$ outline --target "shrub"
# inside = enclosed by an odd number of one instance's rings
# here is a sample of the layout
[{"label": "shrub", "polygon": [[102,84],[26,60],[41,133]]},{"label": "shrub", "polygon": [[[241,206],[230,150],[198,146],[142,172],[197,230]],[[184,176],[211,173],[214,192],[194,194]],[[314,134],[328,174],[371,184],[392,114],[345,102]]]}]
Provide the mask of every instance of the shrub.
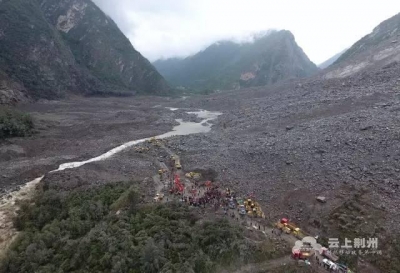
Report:
[{"label": "shrub", "polygon": [[25,113],[19,112],[19,111],[7,108],[0,108],[0,139],[12,137],[22,137],[32,134],[34,126],[33,121],[30,115]]}]

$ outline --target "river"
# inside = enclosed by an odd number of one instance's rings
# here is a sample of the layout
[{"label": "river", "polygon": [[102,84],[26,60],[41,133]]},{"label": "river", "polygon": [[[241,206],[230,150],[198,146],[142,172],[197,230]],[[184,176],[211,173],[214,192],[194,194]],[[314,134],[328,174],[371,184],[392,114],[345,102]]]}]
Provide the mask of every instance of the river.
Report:
[{"label": "river", "polygon": [[[210,122],[223,113],[203,110],[187,112],[189,114],[196,115],[197,117],[202,119],[202,121],[197,123],[196,122],[184,121],[181,119],[175,119],[179,124],[170,131],[160,135],[127,142],[106,152],[106,153],[100,155],[84,161],[73,162],[69,162],[61,164],[58,169],[51,171],[52,172],[56,172],[68,169],[78,168],[86,164],[107,159],[126,149],[149,140],[154,137],[160,139],[162,139],[174,136],[195,134],[202,133],[206,133],[210,131],[212,126]],[[0,201],[0,215],[3,208],[9,205],[14,205],[17,199],[21,198],[21,195],[25,196],[42,180],[44,176],[43,176],[25,184],[20,190],[2,197]],[[177,108],[166,108],[172,111],[180,110]],[[0,216],[0,223],[1,225],[3,220]]]},{"label": "river", "polygon": [[[212,124],[208,123],[216,118],[223,113],[217,112],[212,112],[204,110],[198,110],[200,111],[188,112],[188,114],[192,114],[202,119],[202,121],[198,123],[194,122],[185,122],[181,119],[175,119],[179,124],[170,131],[161,135],[153,136],[158,139],[162,139],[167,138],[172,136],[187,135],[201,133],[206,133],[210,131]],[[51,171],[54,172],[61,171],[67,169],[76,168],[89,163],[104,160],[128,148],[141,143],[145,142],[153,137],[146,138],[127,142],[101,155],[84,161],[76,162],[72,162],[61,164],[57,170]],[[179,110],[176,108],[167,108],[173,111]]]},{"label": "river", "polygon": [[[50,172],[56,172],[68,169],[77,168],[89,163],[105,160],[126,149],[149,140],[154,137],[158,139],[162,139],[174,136],[186,135],[204,133],[211,131],[212,124],[210,122],[223,113],[217,112],[212,112],[204,110],[188,112],[188,114],[192,114],[203,120],[200,122],[186,122],[181,119],[175,119],[179,124],[170,131],[160,135],[137,140],[130,141],[112,149],[105,153],[90,159],[84,161],[63,163],[57,169]],[[16,236],[17,232],[13,226],[13,218],[18,208],[15,201],[28,198],[32,195],[37,184],[42,180],[44,176],[42,176],[31,181],[22,186],[19,190],[3,196],[0,201],[0,256],[3,254],[1,250],[5,250]],[[172,111],[178,110],[178,108],[166,108]]]}]

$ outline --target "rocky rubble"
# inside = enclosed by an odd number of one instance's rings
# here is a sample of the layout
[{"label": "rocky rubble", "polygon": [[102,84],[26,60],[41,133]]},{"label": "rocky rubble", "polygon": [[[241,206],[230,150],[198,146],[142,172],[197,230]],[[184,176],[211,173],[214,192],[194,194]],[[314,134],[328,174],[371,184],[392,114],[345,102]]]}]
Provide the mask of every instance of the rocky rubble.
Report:
[{"label": "rocky rubble", "polygon": [[[214,95],[206,98],[197,98],[180,102],[186,107],[195,107],[221,111],[225,113],[216,122],[212,132],[206,135],[195,135],[176,138],[171,141],[171,148],[179,152],[187,169],[204,168],[213,168],[218,174],[218,179],[227,186],[231,186],[241,193],[255,192],[273,216],[287,215],[305,222],[315,208],[316,196],[322,195],[332,201],[350,194],[342,188],[352,184],[357,188],[366,188],[372,197],[371,201],[378,207],[384,207],[390,215],[398,215],[400,210],[399,186],[400,176],[400,103],[399,86],[400,64],[395,64],[383,70],[365,72],[344,80],[335,79],[322,81],[317,78],[301,81],[296,81],[269,88],[259,88]],[[335,201],[327,203],[323,210],[327,210],[335,205]]]},{"label": "rocky rubble", "polygon": [[[170,131],[173,126],[178,124],[175,120],[178,116],[173,112],[164,108],[149,108],[152,102],[156,103],[163,102],[164,98],[141,97],[143,98],[109,98],[105,99],[83,98],[60,101],[43,101],[33,104],[18,106],[19,110],[29,112],[33,117],[37,132],[30,137],[24,138],[13,138],[0,143],[0,189],[6,191],[16,190],[20,186],[55,169],[62,163],[86,160],[106,152],[128,141],[154,136]],[[95,171],[83,175],[90,181],[94,181]],[[59,183],[69,183],[62,178]],[[110,174],[99,180],[104,181]],[[116,172],[115,177],[122,179]],[[119,164],[114,170],[120,170]],[[103,176],[99,170],[98,176]],[[136,177],[132,174],[130,178]]]},{"label": "rocky rubble", "polygon": [[19,84],[13,81],[3,73],[2,74],[0,70],[0,106],[3,105],[13,105],[20,102],[27,102],[28,100],[27,98],[22,91],[24,91],[24,88]]}]

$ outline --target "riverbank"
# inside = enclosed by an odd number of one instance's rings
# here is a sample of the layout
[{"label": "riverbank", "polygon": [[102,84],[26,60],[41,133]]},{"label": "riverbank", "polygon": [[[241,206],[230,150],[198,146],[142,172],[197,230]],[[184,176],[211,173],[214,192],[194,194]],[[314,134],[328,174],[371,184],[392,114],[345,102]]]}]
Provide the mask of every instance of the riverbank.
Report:
[{"label": "riverbank", "polygon": [[22,110],[31,114],[35,122],[37,131],[34,135],[24,138],[13,138],[0,142],[0,167],[2,171],[0,175],[0,193],[11,191],[28,182],[56,168],[61,164],[66,162],[83,160],[97,156],[128,141],[159,135],[169,131],[173,126],[177,125],[176,118],[184,118],[183,113],[179,111],[171,111],[161,106],[170,103],[168,98],[136,97],[134,98],[93,98],[87,99],[83,98],[60,101],[44,101],[18,107]]},{"label": "riverbank", "polygon": [[[24,185],[19,189],[9,189],[9,193],[2,195],[0,201],[0,245],[2,249],[7,249],[17,235],[17,231],[13,225],[14,218],[20,208],[20,202],[29,201],[35,191],[35,187],[45,178],[44,183],[51,183],[46,185],[58,190],[57,185],[61,186],[62,190],[70,190],[82,186],[92,187],[99,184],[99,180],[103,179],[102,184],[121,181],[128,181],[133,178],[138,181],[142,181],[154,168],[155,164],[147,162],[155,160],[158,156],[154,158],[148,155],[146,160],[141,159],[136,155],[131,156],[130,159],[122,156],[123,163],[112,159],[108,162],[114,170],[117,170],[113,178],[111,172],[107,172],[108,176],[98,170],[90,173],[95,177],[87,177],[87,169],[79,170],[85,174],[80,176],[78,171],[74,174],[72,171],[90,163],[94,163],[101,162],[117,155],[125,151],[129,152],[132,147],[148,141],[154,138],[165,139],[172,137],[209,132],[212,126],[211,122],[223,113],[216,112],[210,112],[203,110],[187,112],[187,110],[179,111],[165,107],[174,114],[176,126],[164,133],[134,140],[130,140],[117,146],[103,153],[81,161],[64,162],[49,172],[44,173],[40,178],[37,178]],[[136,173],[128,176],[125,171],[125,167],[127,162],[134,162],[134,165],[128,170],[135,170],[141,174]],[[151,109],[163,110],[162,106],[157,105]],[[154,191],[154,188],[147,188],[148,193]],[[78,181],[71,179],[71,173],[74,178],[78,178]],[[147,195],[143,191],[144,187],[142,187],[142,194]],[[149,123],[150,127],[155,125]],[[121,114],[121,110],[116,113]],[[159,117],[163,117],[163,112]],[[90,150],[94,147],[88,147]],[[171,118],[170,114],[167,118]],[[163,128],[167,125],[163,124]]]}]

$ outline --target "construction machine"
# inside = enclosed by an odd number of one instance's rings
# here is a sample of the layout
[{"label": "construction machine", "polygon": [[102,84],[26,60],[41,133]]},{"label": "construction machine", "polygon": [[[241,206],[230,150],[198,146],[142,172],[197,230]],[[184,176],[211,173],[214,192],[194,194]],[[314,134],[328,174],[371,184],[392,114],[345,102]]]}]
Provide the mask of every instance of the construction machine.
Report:
[{"label": "construction machine", "polygon": [[168,172],[168,170],[163,168],[164,169],[159,169],[158,173],[160,177],[161,181],[163,177],[163,174]]},{"label": "construction machine", "polygon": [[253,211],[256,217],[261,218],[265,218],[265,215],[262,210],[260,205],[257,202],[255,205],[255,209],[254,207]]},{"label": "construction machine", "polygon": [[297,249],[292,251],[292,258],[294,259],[303,260],[307,260],[314,254],[310,251],[308,250],[298,249]]},{"label": "construction machine", "polygon": [[194,179],[196,180],[201,178],[201,174],[200,173],[192,172],[188,172],[190,173],[186,173],[185,176],[185,177],[189,178]]},{"label": "construction machine", "polygon": [[249,215],[250,216],[262,218],[265,218],[265,214],[263,212],[259,203],[255,201],[254,201],[250,198],[248,198],[245,203],[246,210]]},{"label": "construction machine", "polygon": [[155,202],[159,202],[160,201],[164,198],[164,194],[157,193],[155,197],[154,198]]},{"label": "construction machine", "polygon": [[276,223],[276,227],[286,233],[289,234],[291,233],[291,231],[289,227],[287,227],[288,219],[284,218],[283,218],[278,222]]},{"label": "construction machine", "polygon": [[179,158],[175,158],[175,165],[176,169],[179,169],[177,170],[182,169],[181,162],[180,164],[180,159]]},{"label": "construction machine", "polygon": [[158,139],[154,137],[151,138],[146,141],[149,143],[160,147],[163,143],[161,139]]},{"label": "construction machine", "polygon": [[276,226],[283,231],[288,234],[290,234],[292,233],[296,238],[301,239],[305,237],[305,235],[301,230],[301,229],[294,224],[289,222],[287,218],[282,218],[277,224]]},{"label": "construction machine", "polygon": [[291,232],[290,228],[286,227],[285,225],[280,222],[279,221],[276,225],[277,228],[281,230],[287,234],[290,234]]}]

